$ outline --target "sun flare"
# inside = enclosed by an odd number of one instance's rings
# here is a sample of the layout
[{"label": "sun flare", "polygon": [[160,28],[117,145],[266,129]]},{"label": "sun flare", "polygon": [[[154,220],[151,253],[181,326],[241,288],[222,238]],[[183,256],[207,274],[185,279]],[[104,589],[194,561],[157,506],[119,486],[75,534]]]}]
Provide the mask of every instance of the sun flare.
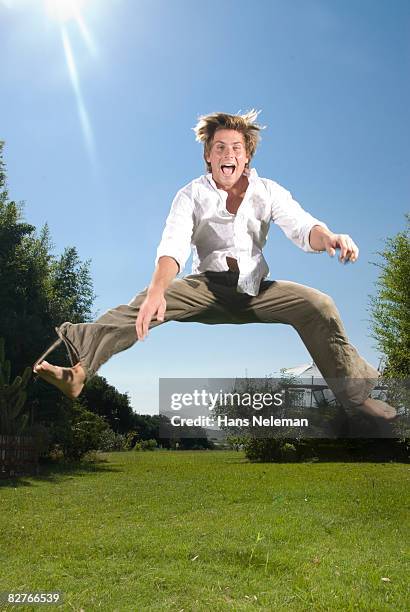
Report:
[{"label": "sun flare", "polygon": [[82,10],[87,1],[88,0],[44,0],[47,12],[50,17],[62,23],[65,23],[71,20],[78,20]]},{"label": "sun flare", "polygon": [[97,50],[92,37],[81,12],[89,0],[44,0],[44,6],[48,17],[58,22],[60,31],[65,58],[69,76],[75,97],[77,109],[85,143],[87,149],[91,159],[94,160],[95,152],[93,132],[91,123],[82,91],[79,72],[70,36],[73,30],[73,26],[78,28],[88,51],[95,59],[97,56]]}]

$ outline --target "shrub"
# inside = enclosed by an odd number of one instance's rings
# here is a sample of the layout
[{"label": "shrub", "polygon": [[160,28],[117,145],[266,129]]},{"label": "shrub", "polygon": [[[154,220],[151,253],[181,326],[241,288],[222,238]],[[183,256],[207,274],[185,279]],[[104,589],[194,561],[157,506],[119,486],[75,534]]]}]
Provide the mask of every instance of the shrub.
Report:
[{"label": "shrub", "polygon": [[297,450],[295,445],[291,443],[287,442],[285,442],[284,444],[283,442],[281,449],[282,459],[285,461],[295,461],[297,458]]},{"label": "shrub", "polygon": [[125,436],[124,449],[126,450],[130,450],[134,448],[134,446],[138,439],[138,432],[134,431],[129,431]]},{"label": "shrub", "polygon": [[128,449],[126,443],[126,436],[115,432],[110,428],[105,430],[101,432],[100,439],[98,449],[104,452],[119,451]]},{"label": "shrub", "polygon": [[108,425],[103,418],[85,409],[79,402],[75,401],[72,405],[69,427],[62,426],[57,433],[60,441],[59,445],[63,452],[65,459],[76,460],[81,459],[89,450],[98,450],[102,433],[108,429]]},{"label": "shrub", "polygon": [[144,451],[148,450],[152,451],[156,449],[158,446],[157,442],[154,438],[149,440],[142,440],[136,443],[134,447],[135,452],[136,451]]},{"label": "shrub", "polygon": [[247,439],[247,436],[240,436],[228,435],[226,439],[226,441],[230,449],[237,451],[243,450],[244,447]]},{"label": "shrub", "polygon": [[298,457],[297,449],[295,444],[291,443],[286,440],[277,438],[253,438],[249,437],[245,442],[245,451],[246,457],[252,461],[295,461]]}]

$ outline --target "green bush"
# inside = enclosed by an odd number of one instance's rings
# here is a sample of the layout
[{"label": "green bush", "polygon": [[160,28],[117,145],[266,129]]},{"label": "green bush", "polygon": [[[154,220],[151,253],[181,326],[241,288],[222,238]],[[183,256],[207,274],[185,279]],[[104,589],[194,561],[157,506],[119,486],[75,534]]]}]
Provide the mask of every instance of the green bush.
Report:
[{"label": "green bush", "polygon": [[297,458],[297,450],[295,445],[291,443],[287,442],[285,442],[284,444],[283,442],[281,449],[282,459],[285,461],[295,461]]},{"label": "green bush", "polygon": [[247,436],[242,436],[228,435],[226,439],[226,442],[231,449],[237,451],[243,450],[244,449],[247,438]]},{"label": "green bush", "polygon": [[135,452],[136,451],[147,451],[147,450],[151,451],[155,450],[158,446],[157,442],[154,438],[149,440],[142,440],[136,443],[134,447]]},{"label": "green bush", "polygon": [[103,431],[100,436],[99,446],[98,449],[104,452],[119,451],[124,450],[128,450],[126,436],[115,432],[110,428]]},{"label": "green bush", "polygon": [[125,450],[129,450],[133,449],[136,442],[138,438],[138,432],[137,432],[133,430],[126,433],[125,436],[124,448]]},{"label": "green bush", "polygon": [[285,439],[273,438],[253,438],[249,437],[245,442],[244,448],[246,456],[249,460],[266,462],[273,461],[296,461],[298,458],[298,454],[296,446]]},{"label": "green bush", "polygon": [[54,438],[60,440],[58,445],[62,452],[65,459],[74,460],[81,459],[89,450],[99,450],[101,437],[104,431],[108,430],[108,425],[103,418],[87,410],[76,400],[72,405],[69,416],[69,426],[63,424],[57,428],[59,430],[54,432]]}]

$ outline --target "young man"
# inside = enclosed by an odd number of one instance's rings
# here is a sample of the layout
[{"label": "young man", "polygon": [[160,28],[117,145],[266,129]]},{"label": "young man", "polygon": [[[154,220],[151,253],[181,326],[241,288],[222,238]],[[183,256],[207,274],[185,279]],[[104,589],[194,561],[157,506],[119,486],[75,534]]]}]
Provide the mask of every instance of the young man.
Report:
[{"label": "young man", "polygon": [[[290,324],[296,329],[322,374],[340,401],[347,407],[355,407],[371,415],[390,420],[396,416],[396,410],[384,402],[368,397],[380,374],[362,358],[348,341],[338,312],[331,298],[318,290],[288,281],[267,281],[268,267],[262,253],[271,221],[277,224],[295,244],[307,252],[326,252],[332,257],[339,248],[341,262],[357,261],[359,250],[350,236],[331,232],[325,224],[304,211],[287,190],[272,180],[261,178],[249,165],[258,145],[260,127],[256,122],[257,112],[251,111],[243,116],[217,113],[201,117],[194,130],[198,141],[203,144],[208,173],[194,180],[179,191],[174,199],[157,253],[155,270],[149,287],[135,296],[128,305],[122,305],[108,311],[93,323],[75,324],[67,322],[56,328],[59,338],[34,365],[34,372],[72,398],[79,396],[87,378],[91,377],[113,354],[126,349],[147,336],[149,329],[168,321],[241,324],[251,322]],[[66,345],[73,367],[67,368],[52,365],[43,360],[61,340]],[[181,273],[192,249],[194,257],[192,274],[180,279],[174,278]]]}]

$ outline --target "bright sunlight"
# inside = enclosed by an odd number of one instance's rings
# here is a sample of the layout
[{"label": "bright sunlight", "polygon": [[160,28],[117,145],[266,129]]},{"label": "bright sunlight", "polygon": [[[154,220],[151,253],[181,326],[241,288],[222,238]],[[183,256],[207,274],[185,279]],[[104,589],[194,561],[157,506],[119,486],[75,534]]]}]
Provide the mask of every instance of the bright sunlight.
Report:
[{"label": "bright sunlight", "polygon": [[50,17],[57,20],[61,23],[65,23],[71,20],[78,20],[81,14],[81,11],[87,0],[44,0],[47,12]]}]

